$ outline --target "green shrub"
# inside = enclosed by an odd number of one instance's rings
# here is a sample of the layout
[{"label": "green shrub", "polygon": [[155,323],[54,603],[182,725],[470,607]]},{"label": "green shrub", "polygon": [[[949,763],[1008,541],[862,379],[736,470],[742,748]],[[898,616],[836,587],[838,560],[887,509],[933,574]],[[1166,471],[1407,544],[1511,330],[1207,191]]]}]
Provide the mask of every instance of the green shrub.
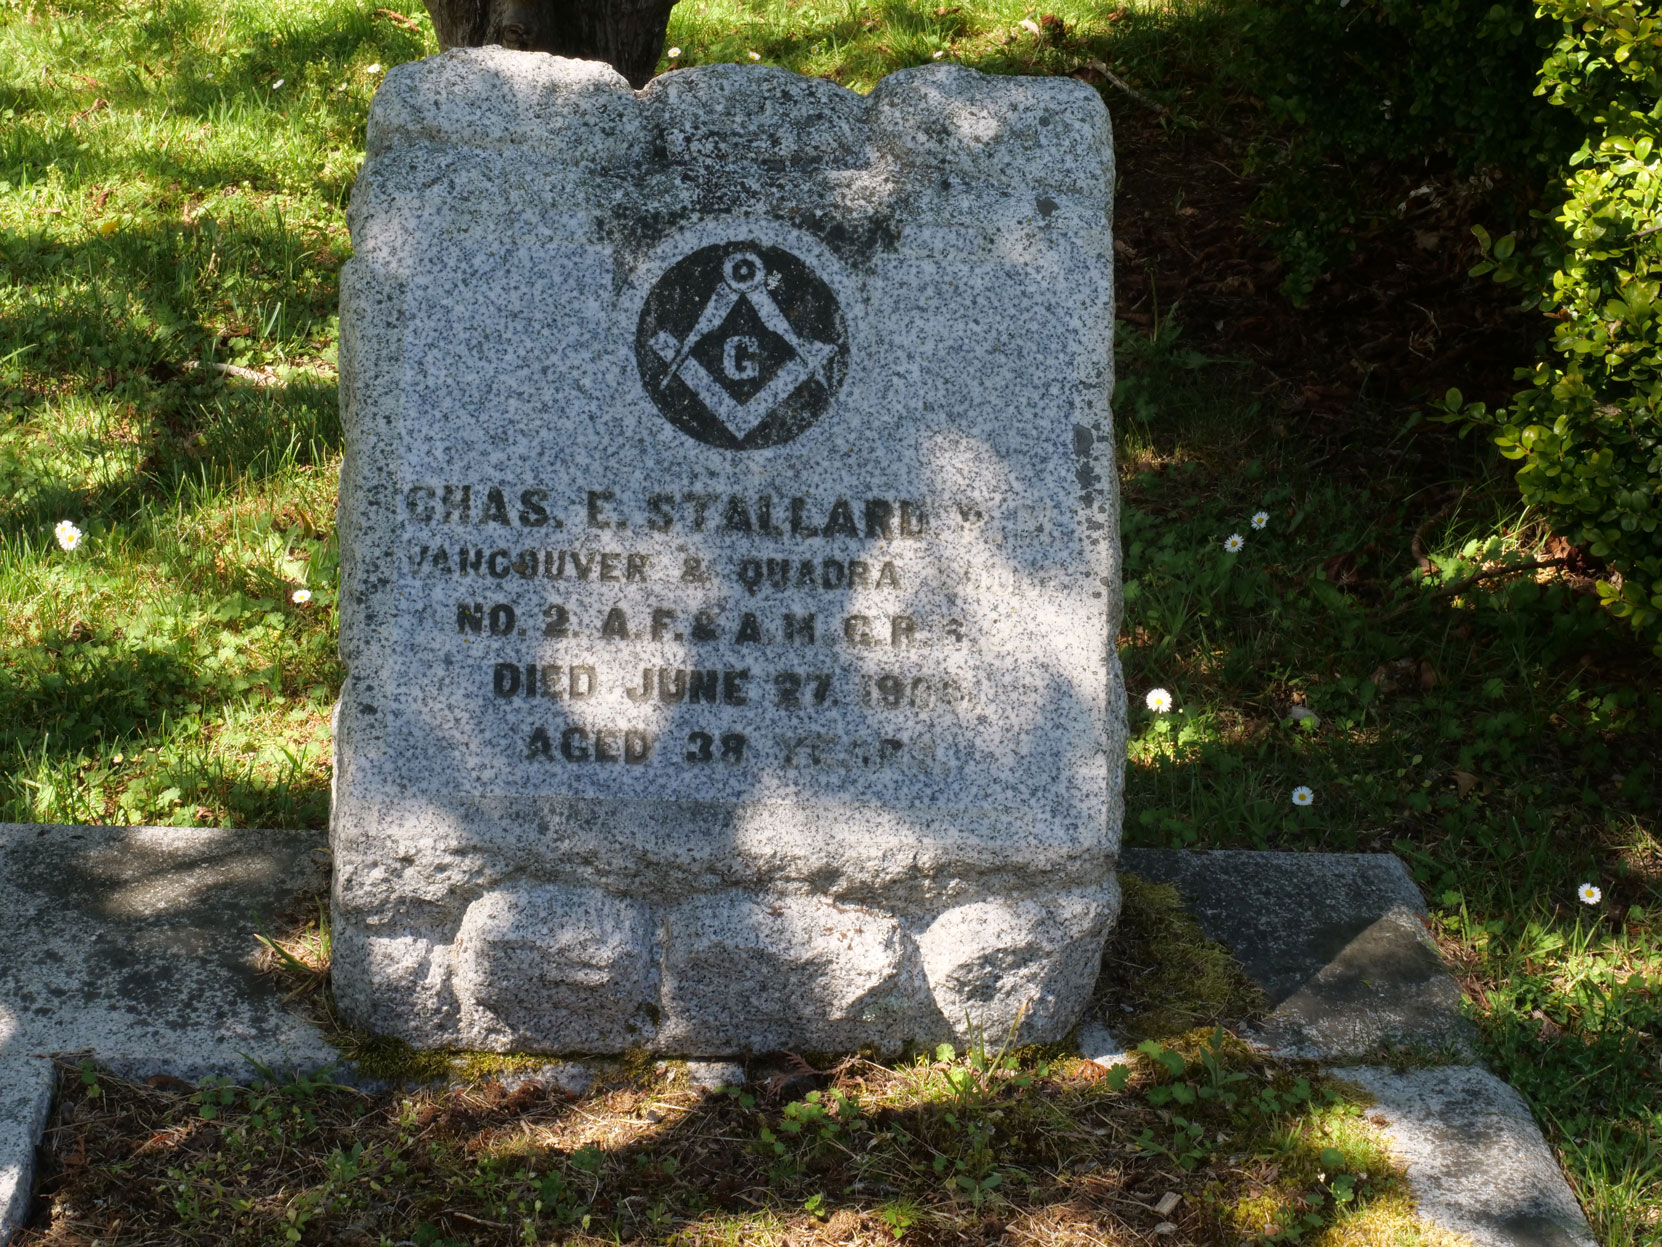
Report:
[{"label": "green shrub", "polygon": [[1266,180],[1254,210],[1269,226],[1270,240],[1290,266],[1284,290],[1298,301],[1349,242],[1346,235],[1378,218],[1395,215],[1407,179],[1422,173],[1455,175],[1553,169],[1569,154],[1575,140],[1566,119],[1528,104],[1552,26],[1535,16],[1531,0],[1261,0],[1248,25],[1256,54],[1257,91],[1272,88],[1264,100],[1277,139],[1258,144],[1251,163]]},{"label": "green shrub", "polygon": [[1541,308],[1556,321],[1550,355],[1534,367],[1531,387],[1516,396],[1508,409],[1490,414],[1478,403],[1462,414],[1492,428],[1503,454],[1522,463],[1516,477],[1526,502],[1548,509],[1561,533],[1608,562],[1612,573],[1597,589],[1608,607],[1662,649],[1662,309],[1657,302],[1662,288],[1662,20],[1653,4],[1622,0],[1545,0],[1539,12],[1560,22],[1562,33],[1544,66],[1538,91],[1575,118],[1586,137],[1569,161],[1555,233],[1531,264],[1518,256],[1513,235],[1485,243],[1488,256],[1473,272],[1492,272],[1498,280],[1541,283]]}]

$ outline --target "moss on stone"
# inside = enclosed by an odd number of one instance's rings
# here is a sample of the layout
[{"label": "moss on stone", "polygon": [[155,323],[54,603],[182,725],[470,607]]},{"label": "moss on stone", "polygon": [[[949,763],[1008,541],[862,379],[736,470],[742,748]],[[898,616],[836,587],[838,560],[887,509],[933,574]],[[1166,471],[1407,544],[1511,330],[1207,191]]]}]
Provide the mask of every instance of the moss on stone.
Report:
[{"label": "moss on stone", "polygon": [[546,1054],[510,1053],[452,1049],[419,1049],[399,1038],[375,1034],[345,1025],[335,1008],[332,996],[327,991],[320,993],[308,1015],[361,1078],[400,1085],[434,1084],[456,1080],[475,1082],[511,1073],[536,1069],[559,1059]]},{"label": "moss on stone", "polygon": [[396,1084],[441,1082],[451,1075],[453,1054],[445,1051],[420,1050],[399,1039],[336,1028],[326,1032],[327,1038],[346,1058],[361,1077]]},{"label": "moss on stone", "polygon": [[363,1077],[396,1084],[431,1084],[457,1079],[473,1082],[538,1068],[550,1063],[553,1058],[538,1055],[445,1049],[421,1050],[400,1039],[353,1031],[334,1030],[327,1036]]},{"label": "moss on stone", "polygon": [[1186,913],[1175,887],[1147,882],[1131,873],[1118,875],[1124,898],[1120,919],[1106,949],[1096,992],[1097,1003],[1114,1034],[1130,1045],[1149,1038],[1166,1040],[1197,1029],[1261,1016],[1265,998],[1224,946],[1207,938],[1195,920]]}]

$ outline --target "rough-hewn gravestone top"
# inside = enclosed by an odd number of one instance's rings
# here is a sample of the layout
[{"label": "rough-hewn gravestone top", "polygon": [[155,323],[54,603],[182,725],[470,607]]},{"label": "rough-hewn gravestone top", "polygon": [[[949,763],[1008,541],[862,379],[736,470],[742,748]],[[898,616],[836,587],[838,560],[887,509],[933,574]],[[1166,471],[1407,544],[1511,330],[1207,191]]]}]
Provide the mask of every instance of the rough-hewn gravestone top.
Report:
[{"label": "rough-hewn gravestone top", "polygon": [[456,51],[392,71],[377,97],[351,217],[356,253],[343,278],[342,655],[349,668],[336,733],[334,978],[341,1005],[359,1022],[427,1045],[700,1052],[903,1044],[1008,1028],[1024,1008],[1033,1039],[1064,1034],[1085,1001],[1116,906],[1124,702],[1113,648],[1121,598],[1111,424],[1111,146],[1107,114],[1093,90],[1072,80],[994,79],[951,65],[894,74],[867,97],[777,70],[726,66],[671,73],[637,94],[604,65],[491,49]]}]

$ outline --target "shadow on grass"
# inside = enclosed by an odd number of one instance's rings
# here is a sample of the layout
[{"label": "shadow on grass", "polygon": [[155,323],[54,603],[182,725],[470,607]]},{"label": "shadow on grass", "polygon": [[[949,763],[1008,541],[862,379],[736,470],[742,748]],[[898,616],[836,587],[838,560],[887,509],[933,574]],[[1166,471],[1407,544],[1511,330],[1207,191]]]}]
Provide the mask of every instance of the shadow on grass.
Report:
[{"label": "shadow on grass", "polygon": [[[222,490],[328,460],[340,449],[337,386],[332,376],[300,373],[266,389],[223,376],[208,366],[233,353],[228,333],[183,315],[167,289],[192,285],[203,271],[221,262],[256,280],[265,270],[273,300],[242,312],[224,308],[244,345],[275,352],[331,334],[336,299],[335,272],[313,271],[311,283],[298,289],[275,275],[295,263],[302,241],[276,223],[264,219],[253,224],[139,227],[113,239],[93,237],[76,244],[11,236],[0,245],[12,277],[37,294],[0,327],[0,358],[17,351],[24,401],[9,406],[24,421],[41,417],[51,379],[59,420],[75,424],[46,443],[16,439],[0,446],[0,537],[11,537],[72,514],[123,524],[158,506],[170,509],[185,484]],[[85,275],[85,284],[67,285],[64,274]]]},{"label": "shadow on grass", "polygon": [[[1611,1175],[1644,1169],[1662,1113],[1657,1067],[1654,912],[1662,905],[1662,862],[1656,818],[1662,799],[1662,667],[1599,605],[1586,572],[1498,575],[1459,594],[1439,594],[1421,573],[1417,552],[1442,564],[1441,582],[1527,555],[1549,535],[1526,515],[1488,448],[1359,404],[1344,423],[1266,408],[1251,422],[1229,414],[1252,410],[1249,392],[1227,399],[1227,372],[1173,366],[1172,350],[1131,343],[1120,409],[1128,613],[1121,651],[1131,703],[1131,756],[1127,771],[1127,843],[1163,847],[1397,852],[1410,866],[1438,916],[1436,929],[1464,989],[1488,1059],[1555,1126],[1589,1192],[1614,1191]],[[1575,887],[1590,880],[1604,889],[1599,907],[1578,903]],[[1170,690],[1173,714],[1144,708],[1151,688]],[[1605,1142],[1596,1159],[1572,1142],[1596,1134]],[[1300,809],[1290,798],[1297,785],[1313,789],[1314,804]],[[1245,537],[1237,555],[1222,547],[1229,533]]]},{"label": "shadow on grass", "polygon": [[[95,182],[139,174],[211,184],[247,179],[249,165],[202,160],[202,143],[153,147],[85,144],[72,126],[40,128],[27,124],[35,115],[77,114],[100,98],[114,111],[131,110],[219,125],[243,120],[255,125],[280,124],[304,100],[307,127],[354,143],[364,128],[367,99],[357,93],[337,93],[341,72],[416,59],[428,53],[430,34],[410,29],[385,15],[411,9],[425,21],[420,5],[265,5],[265,20],[249,27],[243,15],[227,16],[223,6],[196,0],[173,0],[141,6],[103,0],[62,0],[36,21],[68,20],[80,65],[91,72],[68,81],[49,74],[53,89],[8,84],[0,94],[21,122],[0,149],[4,162],[42,169],[60,161]],[[343,203],[350,179],[325,188],[333,202]],[[153,73],[151,64],[168,66],[168,74]]]},{"label": "shadow on grass", "polygon": [[[1121,75],[1152,78],[1160,95],[1167,84],[1201,85],[1205,94],[1227,77],[1213,50],[1239,41],[1241,18],[1222,3],[1195,3],[1152,9],[1059,2],[1038,35],[1013,24],[1023,14],[1015,14],[1004,24],[977,25],[978,15],[920,0],[878,0],[872,3],[769,15],[734,26],[724,14],[672,13],[670,36],[689,48],[675,67],[726,61],[748,62],[753,51],[763,60],[799,72],[817,72],[857,89],[867,90],[886,74],[936,61],[937,55],[990,74],[1071,74],[1094,60],[1111,62]],[[1111,109],[1125,104],[1124,95],[1109,98]]]},{"label": "shadow on grass", "polygon": [[[1149,1107],[1139,1093],[1159,1076],[1142,1075],[1129,1095],[1071,1077],[1044,1078],[1028,1089],[955,1096],[935,1072],[928,1102],[878,1107],[862,1094],[885,1070],[800,1080],[788,1097],[699,1096],[622,1084],[575,1105],[534,1085],[514,1093],[493,1082],[446,1094],[424,1093],[368,1109],[354,1097],[304,1085],[254,1092],[198,1092],[213,1121],[177,1093],[104,1081],[95,1127],[70,1126],[89,1089],[77,1068],[66,1072],[48,1142],[37,1221],[22,1242],[33,1247],[74,1241],[91,1207],[193,1242],[255,1243],[282,1232],[279,1208],[301,1206],[310,1241],[348,1243],[355,1228],[433,1247],[535,1241],[598,1242],[856,1242],[874,1235],[920,1243],[997,1243],[1025,1234],[1148,1233],[1163,1216],[1149,1209],[1149,1186],[1189,1196],[1172,1218],[1199,1242],[1273,1231],[1321,1208],[1334,1140],[1306,1124],[1331,1107],[1298,1099],[1291,1077],[1270,1085],[1287,1107],[1265,1117],[1262,1137],[1233,1136],[1233,1164]],[[257,1160],[233,1175],[214,1176],[215,1156],[234,1138],[282,1143],[283,1173]],[[1346,1166],[1373,1170],[1361,1202],[1402,1203],[1380,1149],[1347,1145]],[[1192,1115],[1205,1128],[1231,1125],[1226,1116],[1203,1108]],[[164,1149],[133,1147],[134,1139],[167,1137]]]},{"label": "shadow on grass", "polygon": [[[280,390],[252,391],[243,383],[211,377],[205,381],[160,382],[148,397],[151,453],[132,466],[88,486],[76,464],[98,456],[97,438],[88,437],[91,447],[43,461],[0,445],[0,479],[11,492],[8,505],[0,506],[0,542],[27,536],[37,546],[45,543],[55,522],[68,517],[110,525],[132,525],[135,550],[168,545],[166,535],[146,529],[162,523],[184,495],[206,497],[278,478],[298,468],[324,465],[339,451],[340,433],[335,382],[291,382]],[[276,587],[244,578],[236,586],[258,594]],[[269,570],[258,574],[269,581]]]}]

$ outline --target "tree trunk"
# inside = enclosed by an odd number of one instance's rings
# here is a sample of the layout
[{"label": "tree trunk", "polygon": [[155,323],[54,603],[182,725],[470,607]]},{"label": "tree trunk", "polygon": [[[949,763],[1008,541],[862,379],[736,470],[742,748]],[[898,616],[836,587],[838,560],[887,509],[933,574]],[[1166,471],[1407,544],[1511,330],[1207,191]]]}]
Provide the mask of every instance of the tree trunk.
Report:
[{"label": "tree trunk", "polygon": [[676,0],[425,0],[442,48],[496,44],[521,50],[540,51],[575,58],[607,61],[638,89],[652,77],[663,47],[670,9]]}]

